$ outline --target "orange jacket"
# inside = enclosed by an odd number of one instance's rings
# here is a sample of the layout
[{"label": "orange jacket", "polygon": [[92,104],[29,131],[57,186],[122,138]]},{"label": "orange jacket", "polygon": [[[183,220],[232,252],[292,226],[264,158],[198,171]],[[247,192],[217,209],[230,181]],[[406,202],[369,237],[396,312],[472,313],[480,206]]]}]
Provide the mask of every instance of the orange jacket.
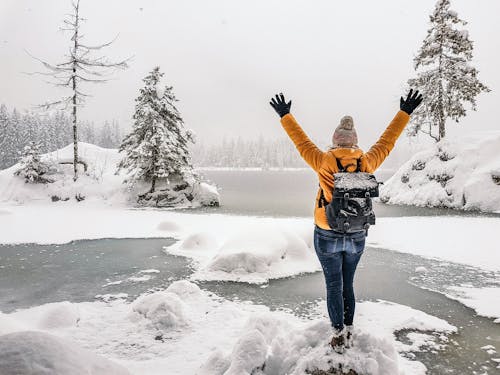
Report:
[{"label": "orange jacket", "polygon": [[325,198],[328,202],[332,200],[333,180],[333,174],[338,172],[337,158],[343,166],[347,167],[347,171],[352,172],[356,171],[356,162],[360,158],[360,168],[362,172],[373,173],[382,163],[393,148],[396,141],[409,121],[410,116],[403,111],[399,111],[376,143],[365,154],[360,148],[338,148],[332,149],[326,152],[321,151],[308,137],[291,114],[285,115],[281,120],[281,124],[293,142],[302,157],[318,174],[320,188],[317,194],[314,214],[315,220],[315,224],[324,229],[329,230],[330,228],[328,224],[324,207],[319,207],[318,203],[322,188]]}]

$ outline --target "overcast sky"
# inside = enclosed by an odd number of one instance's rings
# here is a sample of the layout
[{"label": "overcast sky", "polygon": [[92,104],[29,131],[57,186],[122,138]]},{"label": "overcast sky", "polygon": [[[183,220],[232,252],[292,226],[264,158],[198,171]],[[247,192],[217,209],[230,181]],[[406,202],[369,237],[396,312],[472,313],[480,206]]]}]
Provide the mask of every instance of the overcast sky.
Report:
[{"label": "overcast sky", "polygon": [[[313,139],[328,141],[341,116],[348,113],[354,117],[362,147],[367,147],[381,132],[398,109],[398,101],[407,80],[412,74],[412,59],[426,34],[428,18],[435,4],[434,0],[335,1],[331,0],[255,0],[249,1],[227,0],[81,0],[81,13],[88,20],[83,28],[89,44],[104,42],[119,34],[118,40],[107,51],[112,60],[134,56],[129,69],[115,73],[114,80],[104,85],[86,87],[92,95],[82,113],[84,118],[99,122],[114,118],[129,126],[141,80],[156,64],[165,72],[165,82],[173,86],[179,101],[178,106],[188,126],[205,142],[217,142],[225,135],[255,138],[261,134],[272,139],[283,134],[277,116],[268,104],[270,97],[281,90],[293,101],[292,111]],[[0,0],[0,102],[23,109],[57,98],[62,92],[45,84],[41,78],[22,74],[41,69],[25,51],[51,62],[58,62],[67,50],[68,35],[58,30],[65,13],[70,11],[70,0]],[[479,98],[477,113],[471,113],[459,126],[449,124],[451,133],[499,128],[498,112],[500,79],[500,0],[452,0],[452,8],[469,23],[467,27],[475,43],[474,64],[480,71],[480,79],[494,91]]]}]

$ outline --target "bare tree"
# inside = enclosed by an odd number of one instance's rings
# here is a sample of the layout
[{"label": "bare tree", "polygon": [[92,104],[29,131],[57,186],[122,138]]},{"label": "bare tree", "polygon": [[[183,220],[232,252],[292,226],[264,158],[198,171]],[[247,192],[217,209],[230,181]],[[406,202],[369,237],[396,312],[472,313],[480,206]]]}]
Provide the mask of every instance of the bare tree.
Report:
[{"label": "bare tree", "polygon": [[71,33],[69,54],[65,55],[65,59],[61,63],[52,64],[35,57],[34,58],[43,64],[47,71],[34,73],[52,77],[50,83],[58,87],[66,88],[71,90],[71,94],[59,100],[42,105],[45,107],[60,106],[67,108],[71,108],[71,112],[73,128],[73,133],[74,155],[73,159],[74,173],[74,181],[78,176],[78,134],[77,130],[78,108],[82,106],[85,100],[89,95],[80,90],[81,83],[103,83],[108,81],[109,74],[116,69],[125,69],[128,67],[127,63],[131,58],[116,62],[109,61],[105,56],[91,56],[95,53],[111,45],[116,38],[107,43],[94,46],[89,46],[84,43],[80,28],[85,19],[80,16],[80,0],[74,0],[72,3],[72,13],[67,15],[63,22],[63,27],[60,29]]}]

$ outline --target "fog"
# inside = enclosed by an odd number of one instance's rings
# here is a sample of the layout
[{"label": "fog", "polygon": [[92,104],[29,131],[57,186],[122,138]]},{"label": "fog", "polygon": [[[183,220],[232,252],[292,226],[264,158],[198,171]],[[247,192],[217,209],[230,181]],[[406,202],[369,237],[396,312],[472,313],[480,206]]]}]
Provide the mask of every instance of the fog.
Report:
[{"label": "fog", "polygon": [[[187,125],[197,133],[198,139],[208,143],[218,142],[225,136],[257,137],[261,134],[272,139],[284,135],[277,116],[267,102],[274,93],[282,91],[293,100],[292,112],[313,139],[327,144],[340,117],[347,113],[354,117],[362,147],[367,147],[381,132],[398,109],[398,101],[407,81],[413,74],[413,57],[426,34],[429,16],[435,4],[435,0],[335,1],[291,1],[261,0],[253,1],[213,0],[159,1],[147,0],[81,0],[81,15],[88,19],[83,30],[89,44],[106,42],[119,34],[118,38],[106,53],[112,60],[133,56],[129,70],[115,72],[113,80],[103,85],[86,86],[85,91],[92,94],[81,113],[83,118],[99,122],[114,118],[129,127],[141,79],[157,64],[165,74],[165,82],[173,86],[179,101],[178,106]],[[25,51],[51,62],[59,62],[68,47],[68,35],[58,30],[64,15],[70,11],[70,0],[0,0],[0,102],[23,110],[59,97],[63,92],[46,84],[42,78],[27,75],[22,72],[40,71],[41,67]],[[471,39],[475,41],[474,64],[480,71],[480,79],[494,91],[479,96],[477,113],[471,112],[459,125],[449,124],[450,135],[498,128],[497,107],[500,98],[496,90],[500,84],[500,24],[497,19],[500,9],[499,0],[454,0],[451,5],[468,24]]]}]

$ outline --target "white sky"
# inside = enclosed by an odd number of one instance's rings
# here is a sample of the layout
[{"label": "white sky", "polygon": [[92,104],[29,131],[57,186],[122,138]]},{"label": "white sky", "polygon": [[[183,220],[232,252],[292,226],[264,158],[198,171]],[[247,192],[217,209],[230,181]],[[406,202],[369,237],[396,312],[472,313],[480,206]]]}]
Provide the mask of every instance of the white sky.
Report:
[{"label": "white sky", "polygon": [[[354,117],[362,147],[366,147],[376,139],[398,108],[398,101],[406,81],[412,74],[412,59],[426,33],[429,15],[435,4],[434,0],[335,1],[331,0],[256,0],[250,1],[228,0],[81,0],[82,15],[88,19],[84,29],[89,45],[107,41],[119,33],[119,38],[106,54],[114,60],[134,55],[129,70],[116,72],[114,80],[104,85],[86,87],[93,94],[82,113],[84,118],[98,122],[116,117],[123,125],[129,124],[141,80],[152,67],[160,65],[180,101],[178,105],[187,125],[197,133],[199,139],[209,143],[218,142],[224,135],[256,138],[260,134],[272,138],[283,135],[277,116],[268,104],[270,97],[281,90],[293,100],[292,110],[305,129],[314,139],[328,141],[341,116],[348,113]],[[70,10],[69,0],[0,0],[0,102],[23,109],[59,97],[60,91],[45,84],[42,78],[29,76],[22,73],[40,70],[40,66],[25,51],[51,62],[58,62],[67,49],[68,35],[58,31],[65,13]],[[467,22],[471,37],[475,42],[475,65],[480,71],[480,77],[494,92],[479,97],[478,112],[472,113],[458,126],[450,124],[451,133],[500,128],[497,113],[500,98],[496,90],[500,85],[500,22],[500,0],[452,0],[452,6]]]}]

